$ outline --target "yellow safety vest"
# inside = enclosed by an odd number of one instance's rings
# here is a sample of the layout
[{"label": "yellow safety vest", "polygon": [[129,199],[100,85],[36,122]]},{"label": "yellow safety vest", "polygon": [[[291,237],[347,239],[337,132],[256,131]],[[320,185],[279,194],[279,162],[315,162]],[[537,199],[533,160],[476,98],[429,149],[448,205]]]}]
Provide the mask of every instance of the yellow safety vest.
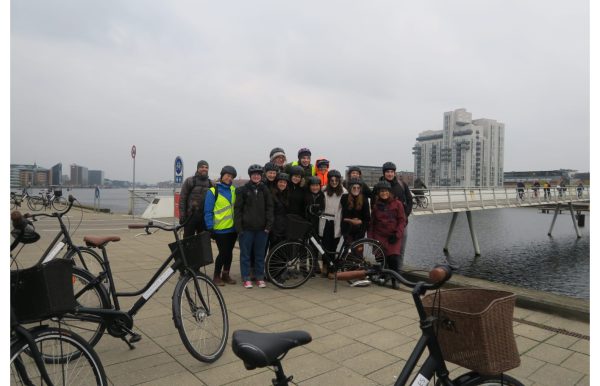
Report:
[{"label": "yellow safety vest", "polygon": [[232,196],[232,200],[230,203],[224,196],[215,194],[216,186],[209,189],[217,198],[213,209],[214,219],[214,230],[222,230],[232,228],[234,225],[234,219],[233,219],[235,199],[235,187],[232,185],[230,188]]},{"label": "yellow safety vest", "polygon": [[[315,176],[316,174],[316,169],[315,165],[312,165],[311,172],[311,176]],[[296,166],[300,165],[302,167],[299,163],[299,161],[295,161],[290,165],[295,166]],[[307,175],[306,177],[308,177]],[[304,167],[303,168],[304,170]]]}]

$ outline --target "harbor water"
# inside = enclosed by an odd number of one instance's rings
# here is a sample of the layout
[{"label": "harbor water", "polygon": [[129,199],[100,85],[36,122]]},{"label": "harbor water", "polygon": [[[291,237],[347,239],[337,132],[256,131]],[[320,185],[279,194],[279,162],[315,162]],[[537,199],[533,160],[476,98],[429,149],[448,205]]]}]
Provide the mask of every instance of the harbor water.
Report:
[{"label": "harbor water", "polygon": [[[585,226],[579,228],[582,238],[577,239],[569,211],[565,209],[558,217],[551,236],[547,235],[553,216],[553,211],[546,215],[536,208],[508,208],[472,212],[474,224],[482,255],[476,258],[465,214],[459,213],[449,247],[449,255],[444,255],[443,250],[452,216],[448,214],[410,216],[408,228],[408,238],[404,261],[405,265],[427,270],[437,263],[447,261],[459,267],[458,273],[467,276],[585,299],[589,299],[590,270],[590,251],[589,212],[586,212]],[[129,209],[129,194],[127,189],[101,189],[100,207],[110,209],[115,213],[127,213]],[[73,189],[65,194],[73,194],[80,202],[91,206],[94,202],[94,189]],[[137,200],[134,211],[139,215],[144,211],[147,203]],[[165,189],[162,194],[172,195],[172,190]]]}]

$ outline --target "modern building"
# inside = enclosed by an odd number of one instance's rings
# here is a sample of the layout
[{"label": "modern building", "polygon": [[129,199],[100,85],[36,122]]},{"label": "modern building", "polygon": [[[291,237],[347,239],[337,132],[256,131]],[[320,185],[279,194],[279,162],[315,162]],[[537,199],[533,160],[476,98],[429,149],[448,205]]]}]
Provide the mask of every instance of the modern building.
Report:
[{"label": "modern building", "polygon": [[79,166],[76,164],[70,164],[70,186],[88,186],[88,167]]},{"label": "modern building", "polygon": [[[361,170],[361,178],[368,186],[373,187],[380,179],[383,175],[382,168],[381,166],[352,165],[351,165],[348,165],[347,168],[353,167],[359,167]],[[410,186],[412,186],[413,180],[413,172],[403,171],[397,171],[397,177],[402,179],[406,183]],[[345,178],[349,179],[348,169],[346,169]]]},{"label": "modern building", "polygon": [[[532,184],[536,181],[541,183],[548,182],[553,185],[561,181],[566,181],[567,184],[571,184],[572,180],[578,179],[573,175],[577,175],[576,170],[564,169],[560,169],[558,170],[536,171],[512,171],[504,173],[504,185],[511,186],[516,185],[516,183],[520,181],[528,185]],[[587,175],[589,182],[589,172]]]},{"label": "modern building", "polygon": [[472,119],[472,114],[464,109],[459,109],[444,113],[443,124],[443,130],[421,132],[417,138],[417,142],[413,148],[414,162],[414,178],[420,178],[428,187],[443,186],[478,186],[491,187],[503,185],[504,135],[504,124],[491,119]]},{"label": "modern building", "polygon": [[100,170],[89,170],[88,175],[88,181],[89,185],[94,186],[103,186],[104,184],[104,172]]},{"label": "modern building", "polygon": [[63,182],[62,179],[62,163],[59,163],[55,165],[50,169],[50,184],[53,185],[57,186],[61,186]]},{"label": "modern building", "polygon": [[19,164],[11,164],[11,169],[10,173],[11,183],[10,181],[11,188],[36,187],[45,187],[49,186],[51,177],[48,169],[38,166],[34,163],[33,165]]}]

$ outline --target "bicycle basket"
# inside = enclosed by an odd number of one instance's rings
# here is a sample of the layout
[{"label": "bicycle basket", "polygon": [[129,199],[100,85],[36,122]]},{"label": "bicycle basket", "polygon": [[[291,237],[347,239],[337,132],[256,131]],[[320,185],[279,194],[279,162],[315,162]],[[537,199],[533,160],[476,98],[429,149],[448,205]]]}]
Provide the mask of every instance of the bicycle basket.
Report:
[{"label": "bicycle basket", "polygon": [[442,291],[438,294],[428,294],[422,300],[428,316],[432,314],[437,317],[437,336],[444,358],[449,361],[458,365],[486,375],[492,375],[499,374],[519,366],[520,360],[513,332],[512,320],[516,296],[511,292],[483,289],[459,288]]},{"label": "bicycle basket", "polygon": [[286,216],[288,221],[286,232],[286,240],[300,240],[304,239],[306,235],[311,231],[312,226],[311,222],[307,221],[302,217],[297,215],[290,214]]},{"label": "bicycle basket", "polygon": [[62,195],[62,188],[55,188],[53,191],[54,195],[57,197],[61,197]]},{"label": "bicycle basket", "polygon": [[[209,232],[204,232],[182,239],[183,248],[187,263],[190,268],[197,270],[202,267],[213,263],[213,259],[211,241]],[[176,261],[181,261],[181,254],[178,247],[177,242],[169,243],[169,247],[173,253],[174,251]]]},{"label": "bicycle basket", "polygon": [[74,311],[77,305],[73,290],[73,284],[72,261],[63,259],[55,259],[47,263],[24,269],[11,271],[11,306],[14,310],[18,321],[22,323],[39,321],[55,316],[60,316],[68,312]]}]

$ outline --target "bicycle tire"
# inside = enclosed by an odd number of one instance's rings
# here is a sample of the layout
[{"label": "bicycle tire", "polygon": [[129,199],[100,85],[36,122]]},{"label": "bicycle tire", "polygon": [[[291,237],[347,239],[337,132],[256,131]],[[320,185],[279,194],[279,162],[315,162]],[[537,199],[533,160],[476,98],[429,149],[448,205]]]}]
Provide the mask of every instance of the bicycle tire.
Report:
[{"label": "bicycle tire", "polygon": [[11,196],[10,203],[11,210],[15,210],[17,207],[17,199]]},{"label": "bicycle tire", "polygon": [[26,202],[27,207],[31,210],[34,210],[31,203],[32,199],[33,198],[29,196],[25,196],[24,198],[23,196],[23,201]]},{"label": "bicycle tire", "polygon": [[[76,246],[76,247],[68,250],[65,254],[63,258],[73,261],[76,267],[83,269],[90,273],[95,277],[104,271],[103,265],[103,259],[93,248],[87,247]],[[108,279],[104,280],[107,281]]]},{"label": "bicycle tire", "polygon": [[31,197],[28,202],[28,205],[31,210],[35,211],[39,211],[43,209],[44,207],[44,200],[40,197]]},{"label": "bicycle tire", "polygon": [[312,277],[315,262],[313,254],[311,250],[306,244],[295,241],[283,241],[270,250],[265,262],[265,272],[269,281],[278,287],[284,289],[291,289],[299,287]]},{"label": "bicycle tire", "polygon": [[[468,372],[457,377],[453,382],[456,386],[524,386],[521,382],[514,378],[510,376],[505,374],[495,375],[483,375],[476,372]],[[436,381],[436,386],[441,386],[441,380]]]},{"label": "bicycle tire", "polygon": [[[103,386],[108,384],[103,366],[97,354],[85,340],[73,332],[49,327],[30,330],[33,339],[44,360],[46,370],[55,385],[94,385]],[[25,385],[23,370],[26,374],[28,380],[37,385],[47,385],[40,376],[39,370],[32,357],[30,348],[26,340],[22,338],[11,344],[11,376],[10,385]],[[65,351],[77,352],[81,353],[78,357],[54,355]],[[54,361],[48,358],[60,358]]]},{"label": "bicycle tire", "polygon": [[428,206],[428,201],[429,201],[427,197],[423,197],[421,201],[421,208],[426,209]]},{"label": "bicycle tire", "polygon": [[340,269],[343,271],[351,271],[364,269],[374,264],[385,264],[385,253],[379,242],[373,239],[364,238],[355,241],[348,247],[346,252],[342,258],[342,263]]},{"label": "bicycle tire", "polygon": [[173,318],[181,339],[185,347],[191,355],[202,362],[211,363],[221,357],[227,344],[229,328],[228,315],[224,299],[220,291],[210,278],[203,273],[197,271],[195,275],[198,281],[201,295],[209,309],[208,314],[197,293],[193,278],[190,274],[182,274],[175,288],[172,301]]},{"label": "bicycle tire", "polygon": [[68,203],[67,199],[61,196],[62,197],[55,197],[52,201],[52,207],[56,210],[60,212],[61,212],[67,209],[68,205]]}]

